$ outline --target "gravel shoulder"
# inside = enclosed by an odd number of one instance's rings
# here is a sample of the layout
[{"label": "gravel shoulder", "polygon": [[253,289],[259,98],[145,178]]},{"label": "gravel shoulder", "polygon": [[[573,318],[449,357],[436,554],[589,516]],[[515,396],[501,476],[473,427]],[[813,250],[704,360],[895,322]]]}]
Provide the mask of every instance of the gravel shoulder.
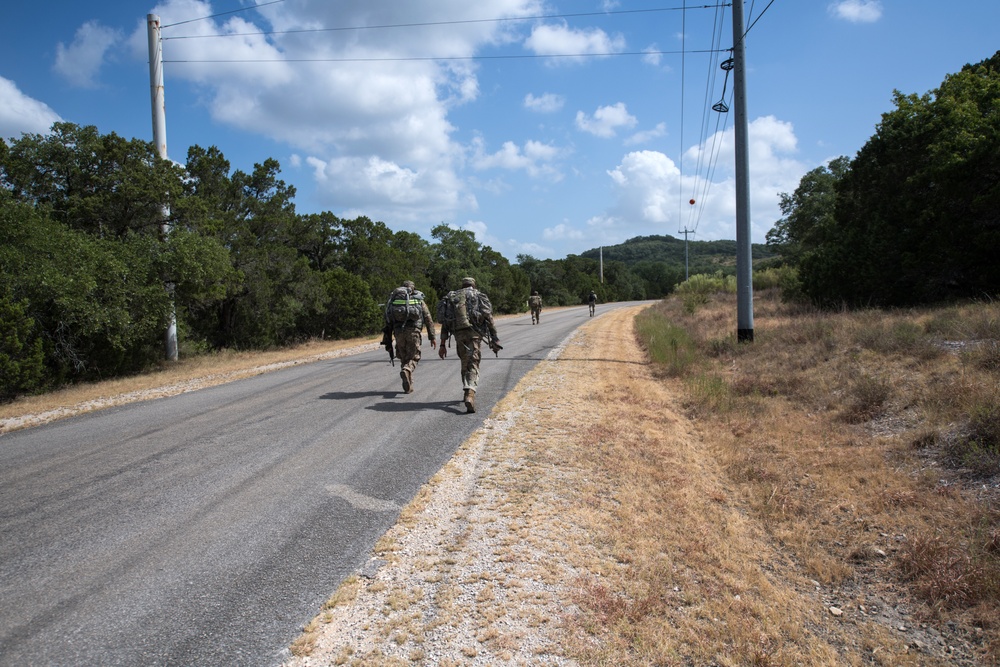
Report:
[{"label": "gravel shoulder", "polygon": [[584,529],[567,518],[577,477],[572,460],[553,459],[554,453],[602,418],[592,399],[595,364],[617,363],[599,360],[613,347],[594,340],[612,329],[629,336],[635,309],[620,309],[588,323],[531,372],[495,408],[484,424],[402,512],[399,522],[379,541],[367,566],[345,582],[295,644],[286,666],[429,664],[437,665],[578,664],[565,652],[574,614],[573,595],[581,579],[591,573],[586,564],[601,556]]}]

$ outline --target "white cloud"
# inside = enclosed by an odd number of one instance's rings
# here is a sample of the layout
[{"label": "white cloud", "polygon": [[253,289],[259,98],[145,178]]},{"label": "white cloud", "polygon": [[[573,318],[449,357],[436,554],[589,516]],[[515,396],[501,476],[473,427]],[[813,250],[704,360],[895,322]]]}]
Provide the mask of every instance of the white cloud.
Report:
[{"label": "white cloud", "polygon": [[43,102],[34,99],[24,94],[13,81],[0,77],[0,137],[7,139],[11,138],[18,139],[22,133],[45,134],[53,123],[62,120],[59,115]]},{"label": "white cloud", "polygon": [[647,64],[654,66],[660,66],[663,60],[663,56],[656,44],[653,44],[643,50],[645,55],[642,57],[642,61]]},{"label": "white cloud", "polygon": [[565,103],[565,97],[551,93],[546,93],[536,98],[533,94],[529,93],[524,97],[524,105],[527,109],[541,113],[550,113],[558,111],[562,109]]},{"label": "white cloud", "polygon": [[[459,175],[466,149],[455,141],[449,115],[455,107],[473,102],[479,97],[478,63],[468,59],[487,46],[510,43],[525,28],[518,22],[443,23],[470,13],[466,0],[412,0],[405,3],[372,3],[368,0],[302,0],[262,7],[251,13],[194,22],[171,29],[169,36],[205,36],[199,39],[173,39],[165,42],[165,60],[183,61],[170,64],[170,76],[193,83],[214,120],[288,145],[311,168],[316,180],[316,199],[340,212],[357,209],[389,221],[451,216],[476,206],[469,187]],[[153,9],[165,25],[214,14],[209,3],[196,0],[165,0]],[[480,0],[474,9],[477,15],[497,17],[533,16],[541,13],[541,0]],[[443,22],[405,30],[302,32],[331,27],[429,23]],[[137,56],[145,51],[145,23],[131,35],[130,44]],[[528,152],[527,144],[520,152],[541,169],[541,156]],[[424,60],[429,53],[454,60]],[[299,31],[267,35],[249,33]]]},{"label": "white cloud", "polygon": [[510,141],[504,142],[500,150],[491,154],[486,152],[485,143],[480,136],[473,140],[473,153],[470,164],[479,171],[490,169],[522,170],[532,177],[545,177],[553,181],[561,180],[562,175],[551,163],[561,155],[560,149],[549,144],[531,140],[527,141],[522,148]]},{"label": "white cloud", "polygon": [[629,114],[624,103],[620,102],[610,106],[599,107],[592,116],[588,116],[581,111],[576,114],[576,126],[582,131],[604,138],[614,137],[618,128],[633,128],[637,123],[637,119]]},{"label": "white cloud", "polygon": [[120,31],[101,25],[94,21],[89,21],[77,29],[73,43],[67,46],[60,42],[56,46],[56,55],[54,69],[72,85],[85,88],[93,88],[97,86],[96,78],[109,50],[122,40]]},{"label": "white cloud", "polygon": [[838,18],[857,23],[870,23],[880,20],[882,13],[882,5],[881,0],[843,0],[829,5],[829,10],[831,14]]},{"label": "white cloud", "polygon": [[[684,155],[684,171],[671,158],[658,151],[635,151],[624,156],[618,166],[608,172],[616,197],[616,204],[602,216],[594,218],[593,223],[618,242],[639,234],[673,234],[682,227],[697,228],[698,237],[704,240],[735,238],[734,134],[731,129],[719,135],[707,138],[704,144],[690,148]],[[755,119],[749,126],[751,234],[754,242],[763,242],[764,236],[780,216],[779,193],[793,191],[807,168],[792,157],[797,149],[797,141],[792,126],[771,116]],[[712,150],[717,150],[715,180],[709,184],[702,175],[688,172],[698,163],[709,164]],[[694,208],[687,203],[693,196],[698,204]]]},{"label": "white cloud", "polygon": [[625,48],[625,39],[620,35],[611,36],[599,29],[583,30],[572,29],[564,24],[547,24],[536,26],[524,44],[527,49],[539,55],[557,55],[566,57],[553,58],[552,63],[578,62],[583,59],[574,56],[609,54],[621,51]]},{"label": "white cloud", "polygon": [[632,135],[625,140],[625,145],[636,145],[649,142],[654,139],[662,137],[666,135],[666,124],[662,122],[656,125],[653,129],[638,132]]},{"label": "white cloud", "polygon": [[565,223],[561,223],[554,226],[543,230],[543,238],[550,241],[573,240],[580,240],[584,239],[584,234],[581,230],[575,229],[571,226]]}]

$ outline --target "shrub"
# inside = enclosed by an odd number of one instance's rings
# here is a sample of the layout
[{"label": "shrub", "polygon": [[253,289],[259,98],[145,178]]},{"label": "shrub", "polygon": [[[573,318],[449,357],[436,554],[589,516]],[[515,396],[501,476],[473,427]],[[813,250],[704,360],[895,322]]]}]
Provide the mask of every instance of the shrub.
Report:
[{"label": "shrub", "polygon": [[636,319],[636,332],[641,344],[647,349],[652,362],[669,375],[676,376],[682,375],[696,358],[696,346],[687,332],[683,329],[670,323],[665,316],[655,308],[644,310]]},{"label": "shrub", "polygon": [[44,374],[44,352],[41,338],[37,334],[37,326],[34,320],[26,313],[27,301],[14,301],[5,290],[0,290],[0,401],[8,401],[22,394],[34,392],[42,386]]}]

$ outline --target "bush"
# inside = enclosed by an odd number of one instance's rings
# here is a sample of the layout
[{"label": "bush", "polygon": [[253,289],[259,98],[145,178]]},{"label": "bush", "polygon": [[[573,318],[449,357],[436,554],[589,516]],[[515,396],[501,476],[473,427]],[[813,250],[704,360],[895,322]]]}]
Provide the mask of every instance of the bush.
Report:
[{"label": "bush", "polygon": [[38,335],[36,322],[26,313],[27,302],[15,302],[10,296],[9,289],[0,290],[0,401],[9,401],[21,394],[32,393],[42,387],[44,376],[44,354],[42,340]]},{"label": "bush", "polygon": [[645,310],[636,317],[636,332],[641,344],[648,350],[651,361],[671,376],[682,376],[697,357],[696,345],[687,332],[682,328],[671,324],[663,314],[653,307]]}]

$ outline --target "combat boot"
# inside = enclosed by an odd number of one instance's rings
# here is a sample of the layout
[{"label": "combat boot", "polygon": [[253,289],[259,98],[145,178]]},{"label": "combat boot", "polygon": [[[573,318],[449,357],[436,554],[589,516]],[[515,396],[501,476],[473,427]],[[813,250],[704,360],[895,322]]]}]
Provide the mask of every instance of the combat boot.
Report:
[{"label": "combat boot", "polygon": [[467,409],[467,413],[475,413],[476,410],[475,405],[475,390],[469,389],[465,390],[464,403]]},{"label": "combat boot", "polygon": [[405,393],[411,393],[412,391],[411,377],[409,371],[404,369],[400,371],[400,375],[402,382],[402,388]]}]

